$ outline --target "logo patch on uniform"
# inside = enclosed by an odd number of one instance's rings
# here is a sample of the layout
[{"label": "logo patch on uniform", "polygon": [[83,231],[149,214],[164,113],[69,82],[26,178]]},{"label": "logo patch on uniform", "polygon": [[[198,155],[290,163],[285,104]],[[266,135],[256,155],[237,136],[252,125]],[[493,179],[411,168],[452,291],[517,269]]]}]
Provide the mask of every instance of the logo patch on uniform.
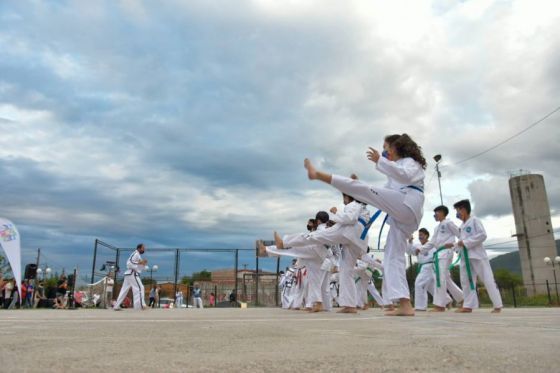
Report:
[{"label": "logo patch on uniform", "polygon": [[466,228],[466,232],[469,233],[471,233],[472,229],[470,226]]}]

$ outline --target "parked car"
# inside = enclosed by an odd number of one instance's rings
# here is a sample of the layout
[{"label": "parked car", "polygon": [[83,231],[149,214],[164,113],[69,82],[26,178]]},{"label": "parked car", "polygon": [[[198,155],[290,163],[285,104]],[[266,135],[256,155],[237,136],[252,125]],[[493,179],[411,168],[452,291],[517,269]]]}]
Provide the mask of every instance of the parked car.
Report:
[{"label": "parked car", "polygon": [[172,308],[174,303],[174,300],[170,298],[161,298],[159,304],[160,304],[160,308]]}]

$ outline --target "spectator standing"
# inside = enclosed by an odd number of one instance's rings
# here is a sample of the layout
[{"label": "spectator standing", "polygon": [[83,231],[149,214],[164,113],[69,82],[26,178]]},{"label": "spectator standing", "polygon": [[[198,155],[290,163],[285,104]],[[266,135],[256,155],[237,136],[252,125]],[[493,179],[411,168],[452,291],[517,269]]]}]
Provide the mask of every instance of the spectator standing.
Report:
[{"label": "spectator standing", "polygon": [[196,308],[205,308],[203,307],[202,296],[202,291],[199,286],[200,285],[195,285],[195,287],[193,291],[193,307]]},{"label": "spectator standing", "polygon": [[10,278],[6,283],[4,287],[4,309],[8,309],[11,303],[12,299],[12,295],[14,287],[14,284]]},{"label": "spectator standing", "polygon": [[183,304],[183,294],[181,290],[178,290],[176,294],[176,307],[180,309]]},{"label": "spectator standing", "polygon": [[152,285],[152,287],[149,294],[149,304],[148,306],[152,308],[155,308],[156,302],[156,296],[157,290],[156,285]]},{"label": "spectator standing", "polygon": [[27,283],[27,293],[25,299],[25,308],[32,308],[33,306],[33,301],[34,291],[35,289],[33,284],[32,281],[28,280]]}]

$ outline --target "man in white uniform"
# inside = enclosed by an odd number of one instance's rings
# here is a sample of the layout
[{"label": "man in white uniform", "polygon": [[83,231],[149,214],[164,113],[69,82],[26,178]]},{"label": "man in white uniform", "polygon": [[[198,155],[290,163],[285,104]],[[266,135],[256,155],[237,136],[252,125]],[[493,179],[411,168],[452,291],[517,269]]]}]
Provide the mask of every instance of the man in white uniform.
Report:
[{"label": "man in white uniform", "polygon": [[[435,229],[434,234],[429,243],[425,245],[426,248],[435,249],[437,254],[434,257],[434,268],[436,258],[438,262],[437,270],[433,272],[436,285],[434,296],[434,307],[430,312],[444,312],[449,301],[448,291],[456,302],[459,303],[463,301],[463,292],[453,281],[450,273],[449,268],[453,260],[453,251],[445,246],[448,244],[454,244],[456,239],[459,235],[459,229],[451,220],[447,218],[449,211],[447,207],[442,205],[434,208],[434,219],[440,223]],[[438,276],[439,278],[439,287],[438,284]]]},{"label": "man in white uniform", "polygon": [[428,304],[428,292],[433,296],[434,292],[434,283],[433,255],[436,250],[425,246],[428,243],[429,233],[424,227],[419,230],[419,243],[412,243],[413,239],[409,240],[408,254],[417,256],[419,271],[415,281],[415,303],[414,301],[415,310],[420,311],[426,311]]},{"label": "man in white uniform", "polygon": [[129,290],[132,288],[134,309],[143,309],[147,307],[144,298],[144,287],[140,278],[140,274],[147,264],[147,260],[141,258],[141,254],[145,253],[145,247],[142,243],[137,245],[137,248],[129,257],[126,264],[127,268],[124,275],[124,281],[117,300],[114,306],[114,310],[117,311],[121,310],[120,306],[127,295]]},{"label": "man in white uniform", "polygon": [[[479,308],[479,303],[476,288],[477,278],[481,279],[492,302],[494,308],[492,313],[500,313],[503,306],[501,296],[495,282],[494,277],[486,251],[483,244],[487,237],[485,230],[480,220],[476,217],[471,215],[471,207],[470,202],[467,198],[454,204],[457,213],[457,217],[464,222],[460,228],[460,239],[455,246],[459,250],[461,257],[460,273],[461,275],[461,283],[464,294],[464,300],[463,307],[455,311],[461,313],[470,313],[475,308]],[[452,247],[452,244],[447,244],[447,247]]]}]

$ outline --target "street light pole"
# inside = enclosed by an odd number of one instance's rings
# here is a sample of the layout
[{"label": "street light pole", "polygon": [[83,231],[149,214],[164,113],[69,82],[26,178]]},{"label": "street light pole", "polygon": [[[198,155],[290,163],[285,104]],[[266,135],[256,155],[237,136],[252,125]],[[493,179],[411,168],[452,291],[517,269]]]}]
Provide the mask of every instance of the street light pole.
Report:
[{"label": "street light pole", "polygon": [[443,205],[442,191],[441,186],[441,173],[439,170],[439,164],[442,158],[442,157],[439,153],[432,158],[436,161],[436,171],[437,173],[439,190],[440,198],[441,205]]}]

